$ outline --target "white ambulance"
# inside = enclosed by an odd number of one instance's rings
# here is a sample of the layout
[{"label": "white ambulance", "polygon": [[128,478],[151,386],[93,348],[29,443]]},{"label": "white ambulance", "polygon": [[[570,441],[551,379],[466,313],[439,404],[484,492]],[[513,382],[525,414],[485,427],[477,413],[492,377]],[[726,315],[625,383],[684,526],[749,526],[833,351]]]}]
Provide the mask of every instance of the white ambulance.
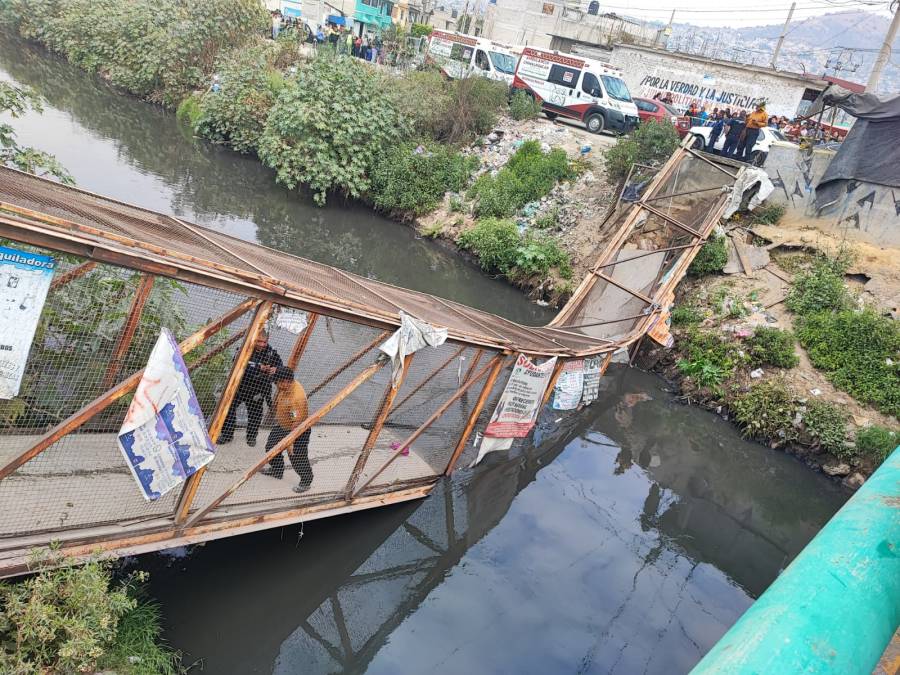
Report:
[{"label": "white ambulance", "polygon": [[509,47],[486,39],[455,33],[435,30],[431,33],[427,55],[429,60],[439,65],[443,73],[449,78],[458,79],[471,75],[480,76],[512,84],[517,58]]},{"label": "white ambulance", "polygon": [[622,133],[630,132],[639,123],[638,111],[620,71],[599,61],[527,47],[523,50],[512,84],[513,90],[524,90],[540,102],[546,115],[552,119],[558,116],[581,120],[591,133],[600,133],[605,130]]}]

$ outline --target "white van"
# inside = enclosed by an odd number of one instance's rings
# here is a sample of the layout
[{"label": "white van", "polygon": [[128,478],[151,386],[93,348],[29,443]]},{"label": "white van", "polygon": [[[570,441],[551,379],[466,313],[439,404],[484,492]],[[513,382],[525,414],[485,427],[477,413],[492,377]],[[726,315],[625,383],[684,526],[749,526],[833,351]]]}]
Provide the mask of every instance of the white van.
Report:
[{"label": "white van", "polygon": [[523,50],[512,84],[513,90],[524,90],[540,102],[546,115],[552,119],[558,115],[580,120],[593,133],[601,133],[604,129],[616,132],[627,133],[639,123],[638,111],[620,71],[599,61],[528,47]]},{"label": "white van", "polygon": [[458,79],[471,75],[480,76],[512,84],[517,58],[509,47],[489,40],[456,33],[433,30],[430,37],[427,58],[439,65],[443,73],[449,78]]}]

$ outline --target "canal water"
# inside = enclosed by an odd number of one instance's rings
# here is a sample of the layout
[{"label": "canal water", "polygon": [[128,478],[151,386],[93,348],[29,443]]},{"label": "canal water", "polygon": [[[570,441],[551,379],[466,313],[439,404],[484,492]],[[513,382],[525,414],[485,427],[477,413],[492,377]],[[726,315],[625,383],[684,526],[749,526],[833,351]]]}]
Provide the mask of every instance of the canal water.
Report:
[{"label": "canal water", "polygon": [[[546,412],[531,444],[499,454],[439,485],[433,496],[421,501],[229,539],[131,561],[151,573],[150,594],[162,604],[167,638],[201,672],[219,675],[258,673],[679,673],[689,670],[827,521],[848,496],[840,488],[786,456],[742,440],[729,424],[708,412],[676,404],[661,379],[620,366],[603,379],[601,397],[586,411],[569,417]],[[253,161],[184,137],[170,115],[116,93],[64,63],[0,34],[0,77],[33,87],[49,101],[45,114],[16,121],[21,141],[56,154],[82,187],[176,215],[372,277],[438,294],[536,325],[546,321],[549,313],[407,229],[347,203],[318,210],[306,199],[272,186],[271,174]]]}]

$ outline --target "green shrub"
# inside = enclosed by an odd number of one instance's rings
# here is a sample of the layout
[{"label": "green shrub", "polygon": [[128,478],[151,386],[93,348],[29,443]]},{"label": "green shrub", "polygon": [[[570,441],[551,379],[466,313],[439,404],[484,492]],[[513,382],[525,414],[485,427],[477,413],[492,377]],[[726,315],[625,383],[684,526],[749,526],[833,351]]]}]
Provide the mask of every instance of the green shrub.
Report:
[{"label": "green shrub", "polygon": [[375,159],[371,172],[371,196],[376,207],[389,213],[421,215],[434,209],[447,191],[461,191],[478,162],[476,157],[467,157],[445,146],[437,145],[430,147],[417,146],[413,143],[400,143],[383,152]]},{"label": "green shrub", "polygon": [[[0,166],[8,166],[34,175],[53,177],[65,184],[74,184],[74,179],[56,158],[52,155],[28,146],[20,146],[16,138],[16,133],[10,123],[0,122]],[[18,87],[9,83],[0,81],[0,115],[6,115],[14,119],[23,116],[29,109],[40,114],[43,110],[43,99],[31,89]]]},{"label": "green shrub", "polygon": [[380,77],[356,59],[321,56],[300,69],[296,79],[286,82],[270,112],[259,146],[259,157],[275,170],[277,180],[291,189],[301,184],[310,188],[317,203],[324,205],[328,191],[338,191],[357,198],[368,192],[370,186],[369,173],[375,161],[404,135],[405,123],[385,91],[384,84]]},{"label": "green shrub", "polygon": [[191,94],[182,101],[176,109],[176,118],[178,122],[189,128],[192,132],[195,131],[197,122],[202,114],[200,101],[200,97],[195,94]]},{"label": "green shrub", "polygon": [[478,255],[482,268],[488,271],[496,271],[506,274],[516,265],[517,252],[521,239],[517,225],[511,220],[486,218],[478,221],[475,226],[463,232],[457,240],[457,244],[464,249],[469,250]]},{"label": "green shrub", "polygon": [[455,145],[468,143],[492,130],[500,112],[507,106],[507,89],[504,84],[479,77],[471,77],[447,81],[435,67],[423,70],[413,70],[391,81],[390,95],[405,119],[409,120],[415,134],[440,142]]},{"label": "green shrub", "polygon": [[113,583],[109,563],[94,561],[81,565],[66,565],[53,569],[46,569],[21,581],[0,583],[0,671],[7,673],[72,673],[111,669],[124,673],[164,675],[182,672],[176,655],[158,642],[160,632],[158,611],[139,604],[132,594],[133,583]]},{"label": "green shrub", "polygon": [[607,172],[613,179],[624,179],[635,163],[646,164],[660,163],[669,157],[678,147],[681,141],[675,128],[668,122],[657,123],[651,121],[640,124],[629,136],[619,138],[616,144],[605,152],[605,163]]},{"label": "green shrub", "polygon": [[480,216],[504,217],[513,215],[519,208],[546,195],[559,181],[574,177],[574,172],[563,149],[553,149],[548,154],[541,151],[540,144],[536,141],[525,141],[510,158],[507,163],[496,175],[484,174],[476,180],[469,192],[469,197],[477,200],[474,212]]},{"label": "green shrub", "polygon": [[872,457],[879,461],[885,460],[900,444],[900,434],[883,426],[873,425],[859,430],[856,434],[855,442],[857,453]]},{"label": "green shrub", "polygon": [[225,143],[235,150],[242,153],[255,152],[269,113],[283,80],[270,77],[273,52],[266,44],[248,49],[232,51],[219,65],[220,90],[207,92],[201,99],[199,116],[195,119],[194,128],[198,134],[215,142]]},{"label": "green shrub", "polygon": [[422,37],[430,35],[433,31],[433,27],[429,25],[420,23],[413,23],[410,29],[410,37]]},{"label": "green shrub", "polygon": [[728,258],[727,249],[727,241],[725,236],[717,236],[713,235],[707,240],[700,249],[688,268],[688,274],[697,277],[713,274],[721,273],[725,266]]},{"label": "green shrub", "polygon": [[796,440],[797,435],[793,422],[797,409],[793,394],[784,382],[776,380],[768,380],[752,385],[749,390],[734,397],[730,404],[736,419],[742,427],[745,436],[766,440],[773,439],[787,441]]},{"label": "green shrub", "polygon": [[559,206],[553,206],[552,208],[535,218],[534,225],[536,228],[544,230],[555,229],[559,226]]},{"label": "green shrub", "polygon": [[7,15],[15,17],[16,28],[23,37],[40,41],[83,69],[101,74],[111,82],[149,100],[173,106],[193,90],[204,85],[221,51],[239,48],[256,39],[269,21],[259,0],[140,0],[118,2],[111,0],[8,0]]},{"label": "green shrub", "polygon": [[546,276],[552,268],[557,268],[562,279],[570,279],[572,274],[571,264],[568,254],[563,251],[553,237],[542,234],[529,233],[517,248],[515,265],[517,273],[526,276],[538,275]]},{"label": "green shrub", "polygon": [[673,326],[688,326],[701,323],[705,317],[702,309],[690,304],[680,304],[671,309],[671,320]]},{"label": "green shrub", "polygon": [[810,271],[799,274],[794,278],[791,289],[786,300],[786,306],[795,313],[802,315],[829,310],[839,310],[848,307],[850,303],[850,296],[844,284],[843,275],[846,269],[846,260],[822,258],[815,260]]},{"label": "green shrub", "polygon": [[452,196],[449,201],[449,211],[452,213],[461,213],[466,210],[464,201],[458,196]]},{"label": "green shrub", "polygon": [[821,448],[837,456],[846,458],[853,455],[846,444],[848,414],[837,405],[823,401],[813,400],[807,404],[807,409],[803,416],[803,420],[807,430],[816,440]]},{"label": "green shrub", "polygon": [[745,344],[750,360],[750,364],[754,367],[766,365],[782,368],[793,368],[799,363],[799,359],[794,350],[795,337],[792,332],[765,326],[758,326],[754,331],[753,335],[746,340]]},{"label": "green shrub", "polygon": [[509,106],[510,116],[516,120],[526,120],[536,118],[541,112],[541,104],[523,90],[517,90],[510,99]]},{"label": "green shrub", "polygon": [[750,212],[750,219],[752,224],[770,225],[774,225],[779,222],[786,212],[786,208],[782,205],[776,204],[765,203]]},{"label": "green shrub", "polygon": [[871,404],[886,414],[896,417],[900,416],[900,323],[880,315],[870,308],[862,311],[844,310],[833,312],[820,312],[801,317],[796,322],[798,339],[807,350],[812,364],[823,370],[834,385],[849,393],[861,402]]},{"label": "green shrub", "polygon": [[684,356],[677,364],[681,373],[689,376],[702,386],[717,386],[734,373],[735,369],[744,363],[746,359],[740,352],[738,345],[714,331],[706,331],[693,327],[686,332],[679,346]]}]

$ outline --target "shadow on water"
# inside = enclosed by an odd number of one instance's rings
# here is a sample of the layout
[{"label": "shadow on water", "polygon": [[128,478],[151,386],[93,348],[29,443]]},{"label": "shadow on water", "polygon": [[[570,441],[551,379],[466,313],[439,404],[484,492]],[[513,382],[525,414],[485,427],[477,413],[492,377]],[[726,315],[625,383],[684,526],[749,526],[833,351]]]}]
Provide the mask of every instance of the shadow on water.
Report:
[{"label": "shadow on water", "polygon": [[480,466],[443,483],[427,500],[358,514],[209,543],[184,558],[144,557],[140,564],[151,571],[151,592],[163,603],[168,639],[212,673],[327,673],[686,672],[803,547],[846,498],[840,489],[789,458],[741,440],[729,425],[703,411],[674,404],[656,377],[623,368],[605,378],[600,400],[582,414],[565,417],[547,410],[532,446],[488,457]]},{"label": "shadow on water", "polygon": [[82,188],[162,212],[169,213],[237,236],[382,281],[439,295],[531,325],[545,324],[554,312],[527,302],[521,293],[503,281],[495,280],[432,241],[419,238],[412,229],[383,218],[362,205],[333,198],[325,209],[315,206],[308,196],[276,186],[273,173],[252,157],[242,156],[190,137],[170,113],[118,93],[97,78],[88,75],[39,48],[0,32],[0,77],[32,87],[48,101],[43,115],[28,114],[14,123],[21,142],[55,154]]}]

